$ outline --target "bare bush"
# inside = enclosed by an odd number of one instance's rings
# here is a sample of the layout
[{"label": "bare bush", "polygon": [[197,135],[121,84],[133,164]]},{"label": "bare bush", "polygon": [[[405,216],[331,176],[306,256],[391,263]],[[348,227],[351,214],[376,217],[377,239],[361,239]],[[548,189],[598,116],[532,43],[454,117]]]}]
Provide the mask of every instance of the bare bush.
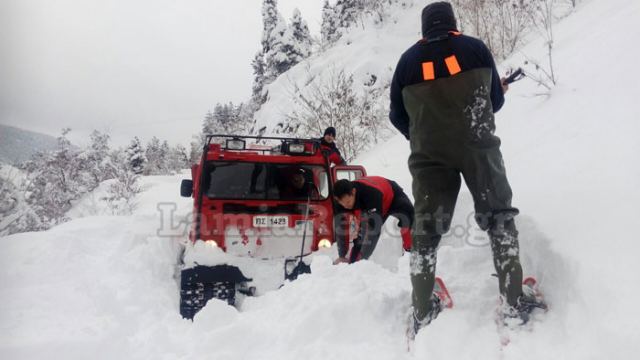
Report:
[{"label": "bare bush", "polygon": [[0,173],[0,236],[5,236],[34,229],[39,229],[41,225],[38,217],[32,209],[27,204],[22,190],[19,185],[20,182],[15,170],[7,170]]},{"label": "bare bush", "polygon": [[546,79],[554,85],[556,85],[556,77],[553,62],[554,35],[553,26],[555,20],[554,18],[555,0],[538,0],[535,10],[532,14],[532,20],[536,28],[542,35],[545,41],[547,60],[547,68],[542,67],[542,73]]},{"label": "bare bush", "polygon": [[503,59],[510,55],[521,44],[527,32],[531,27],[532,23],[531,13],[539,0],[451,0],[456,11],[460,29],[482,39],[487,45],[496,58]]},{"label": "bare bush", "polygon": [[346,161],[350,161],[374,144],[387,138],[388,134],[388,128],[385,109],[376,101],[384,90],[376,89],[359,94],[354,91],[354,82],[353,75],[346,74],[344,70],[334,71],[322,80],[314,82],[305,89],[300,89],[296,84],[291,91],[294,110],[287,115],[288,123],[284,128],[292,133],[315,134],[322,134],[325,128],[331,126],[336,128],[340,146]]},{"label": "bare bush", "polygon": [[130,166],[127,157],[123,151],[116,151],[111,154],[111,162],[113,166],[111,170],[115,177],[110,184],[106,196],[101,199],[106,202],[108,207],[112,214],[117,215],[130,215],[135,209],[137,205],[136,200],[136,196],[142,192],[142,188],[139,184],[139,175],[133,172]]},{"label": "bare bush", "polygon": [[523,53],[525,59],[524,66],[528,77],[544,89],[544,91],[534,95],[549,96],[552,89],[557,83],[557,79],[553,61],[554,39],[554,23],[556,19],[555,15],[557,11],[556,6],[556,0],[537,0],[535,9],[530,15],[534,28],[542,37],[544,41],[545,51],[545,59],[541,59],[535,58]]}]

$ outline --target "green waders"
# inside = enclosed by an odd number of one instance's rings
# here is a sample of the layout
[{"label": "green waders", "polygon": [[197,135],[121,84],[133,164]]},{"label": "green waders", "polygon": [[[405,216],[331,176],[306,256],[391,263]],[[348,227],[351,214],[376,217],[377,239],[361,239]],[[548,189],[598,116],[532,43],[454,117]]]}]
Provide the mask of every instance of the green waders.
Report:
[{"label": "green waders", "polygon": [[506,298],[508,304],[515,305],[522,292],[522,270],[519,258],[518,234],[513,219],[519,210],[511,206],[512,191],[507,180],[500,148],[500,139],[494,135],[495,125],[490,95],[491,69],[475,69],[451,77],[438,79],[409,86],[403,89],[403,100],[410,119],[410,138],[411,154],[409,160],[409,168],[413,178],[413,193],[415,201],[415,223],[413,229],[413,246],[411,256],[411,279],[413,287],[412,297],[415,314],[418,320],[423,320],[431,311],[431,298],[434,286],[437,248],[441,238],[449,229],[461,183],[461,173],[474,199],[476,220],[481,228],[489,233],[494,262],[498,276],[500,293]]}]

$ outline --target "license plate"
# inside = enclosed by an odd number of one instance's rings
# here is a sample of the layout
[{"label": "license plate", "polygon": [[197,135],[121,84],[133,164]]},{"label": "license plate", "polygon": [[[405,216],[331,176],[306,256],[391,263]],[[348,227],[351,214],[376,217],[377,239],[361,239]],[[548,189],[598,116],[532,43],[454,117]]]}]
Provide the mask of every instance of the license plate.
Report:
[{"label": "license plate", "polygon": [[253,227],[288,227],[289,223],[289,216],[255,216],[253,219]]}]

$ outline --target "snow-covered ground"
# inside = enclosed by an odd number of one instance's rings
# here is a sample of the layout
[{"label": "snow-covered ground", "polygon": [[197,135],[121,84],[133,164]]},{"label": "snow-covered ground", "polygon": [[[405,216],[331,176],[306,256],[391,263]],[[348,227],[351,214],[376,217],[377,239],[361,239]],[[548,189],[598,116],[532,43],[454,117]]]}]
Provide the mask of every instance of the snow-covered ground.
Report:
[{"label": "snow-covered ground", "polygon": [[[177,222],[190,212],[190,199],[178,198],[179,177],[148,177],[135,214],[127,217],[103,216],[78,211],[76,219],[46,232],[19,234],[0,239],[0,359],[78,358],[183,359],[426,359],[633,359],[640,333],[637,285],[640,281],[636,224],[638,216],[640,173],[636,159],[640,151],[637,98],[640,94],[640,75],[634,71],[637,48],[630,48],[630,39],[640,37],[640,4],[637,0],[584,1],[574,14],[555,26],[555,61],[559,82],[549,98],[530,96],[539,90],[527,79],[512,86],[504,109],[497,116],[498,134],[503,140],[503,153],[514,193],[514,203],[523,213],[518,218],[525,272],[537,276],[552,309],[529,330],[512,334],[510,344],[502,349],[493,319],[498,291],[486,239],[469,221],[472,207],[467,191],[461,194],[453,226],[439,253],[438,274],[446,280],[456,305],[419,333],[412,351],[407,354],[404,331],[410,291],[407,257],[398,258],[399,239],[383,237],[372,262],[333,266],[329,255],[314,258],[313,273],[257,298],[246,298],[240,311],[213,300],[190,323],[178,314],[177,256],[186,225]],[[411,181],[406,165],[409,144],[399,135],[360,158],[370,173],[394,178],[409,192]],[[341,49],[345,59],[357,58],[349,46],[362,52],[361,42],[379,45],[380,59],[395,59],[417,33],[403,24],[362,35]],[[542,42],[534,41],[522,51],[530,56],[544,56]],[[503,63],[504,67],[521,64],[519,54]],[[159,216],[158,203],[166,212],[176,207],[173,216]]]}]

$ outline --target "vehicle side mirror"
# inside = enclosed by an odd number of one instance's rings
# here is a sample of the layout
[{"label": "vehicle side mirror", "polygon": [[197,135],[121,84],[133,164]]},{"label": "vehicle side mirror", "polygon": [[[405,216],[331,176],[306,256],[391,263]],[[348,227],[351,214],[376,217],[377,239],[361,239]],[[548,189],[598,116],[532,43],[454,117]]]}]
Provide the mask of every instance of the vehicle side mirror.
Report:
[{"label": "vehicle side mirror", "polygon": [[193,193],[193,181],[184,179],[185,180],[182,180],[180,189],[180,193],[182,197],[191,197]]}]

